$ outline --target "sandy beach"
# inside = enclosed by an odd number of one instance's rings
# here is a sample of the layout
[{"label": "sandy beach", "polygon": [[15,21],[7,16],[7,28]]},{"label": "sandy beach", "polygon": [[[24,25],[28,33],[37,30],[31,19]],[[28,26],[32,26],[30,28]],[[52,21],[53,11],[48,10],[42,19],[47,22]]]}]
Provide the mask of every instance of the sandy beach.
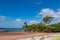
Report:
[{"label": "sandy beach", "polygon": [[52,34],[54,33],[27,33],[15,32],[1,32],[0,35],[0,40],[16,40],[22,38],[26,38],[36,36],[42,36]]}]

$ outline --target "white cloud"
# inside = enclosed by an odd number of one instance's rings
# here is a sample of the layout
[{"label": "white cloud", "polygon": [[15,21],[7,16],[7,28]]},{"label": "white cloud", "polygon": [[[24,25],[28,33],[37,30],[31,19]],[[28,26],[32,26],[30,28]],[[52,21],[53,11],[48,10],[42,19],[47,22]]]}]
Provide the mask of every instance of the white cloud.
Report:
[{"label": "white cloud", "polygon": [[[1,16],[0,17],[0,28],[19,28],[20,27],[21,29],[22,23],[22,19],[18,18],[19,19],[9,17]],[[9,18],[10,18],[10,19],[9,20]],[[6,19],[6,20],[5,21],[5,19]]]},{"label": "white cloud", "polygon": [[34,23],[38,22],[33,20],[31,21],[30,22],[30,23]]},{"label": "white cloud", "polygon": [[17,22],[20,22],[22,20],[20,19],[16,19]]},{"label": "white cloud", "polygon": [[0,16],[0,25],[3,25],[6,18],[6,16]]},{"label": "white cloud", "polygon": [[42,9],[40,13],[38,13],[39,15],[46,16],[55,16],[56,12],[54,10],[47,8],[46,9]]},{"label": "white cloud", "polygon": [[38,16],[39,18],[41,14],[42,17],[49,16],[54,17],[54,21],[56,22],[60,22],[60,9],[56,11],[52,10],[54,9],[44,8],[46,9],[42,9],[38,14]]}]

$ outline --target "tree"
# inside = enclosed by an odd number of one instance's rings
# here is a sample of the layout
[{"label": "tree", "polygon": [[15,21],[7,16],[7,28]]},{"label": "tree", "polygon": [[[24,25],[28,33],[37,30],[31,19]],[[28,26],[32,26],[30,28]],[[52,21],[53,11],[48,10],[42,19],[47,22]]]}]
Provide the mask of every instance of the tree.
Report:
[{"label": "tree", "polygon": [[28,27],[26,20],[23,25],[23,29],[26,30],[27,30],[27,26]]},{"label": "tree", "polygon": [[53,19],[53,17],[47,16],[43,18],[42,22],[46,24],[49,24]]},{"label": "tree", "polygon": [[[42,23],[43,22],[45,24],[49,24],[53,19],[53,17],[47,16],[46,17],[45,16],[41,22]],[[45,29],[44,32],[46,29],[46,32],[50,32],[51,30],[49,25],[45,25]]]}]

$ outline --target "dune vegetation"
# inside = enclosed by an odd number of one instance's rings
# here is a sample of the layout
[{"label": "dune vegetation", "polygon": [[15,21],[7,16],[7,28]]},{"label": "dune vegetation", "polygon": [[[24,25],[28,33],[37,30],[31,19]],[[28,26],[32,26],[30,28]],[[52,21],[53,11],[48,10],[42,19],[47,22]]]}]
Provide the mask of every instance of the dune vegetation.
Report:
[{"label": "dune vegetation", "polygon": [[51,20],[52,22],[54,18],[49,16],[45,16],[47,17],[44,17],[40,23],[36,24],[34,24],[28,25],[27,22],[24,22],[24,23],[23,27],[24,31],[35,32],[50,32],[48,33],[53,32],[60,32],[60,23],[53,24],[49,24],[51,23]]}]

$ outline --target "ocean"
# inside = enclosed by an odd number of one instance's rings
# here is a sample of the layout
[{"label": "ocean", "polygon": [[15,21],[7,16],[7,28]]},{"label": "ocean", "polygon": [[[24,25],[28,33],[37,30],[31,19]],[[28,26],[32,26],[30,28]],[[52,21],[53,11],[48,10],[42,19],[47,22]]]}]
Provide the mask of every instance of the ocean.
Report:
[{"label": "ocean", "polygon": [[0,28],[0,31],[17,31],[24,30],[22,28]]}]

